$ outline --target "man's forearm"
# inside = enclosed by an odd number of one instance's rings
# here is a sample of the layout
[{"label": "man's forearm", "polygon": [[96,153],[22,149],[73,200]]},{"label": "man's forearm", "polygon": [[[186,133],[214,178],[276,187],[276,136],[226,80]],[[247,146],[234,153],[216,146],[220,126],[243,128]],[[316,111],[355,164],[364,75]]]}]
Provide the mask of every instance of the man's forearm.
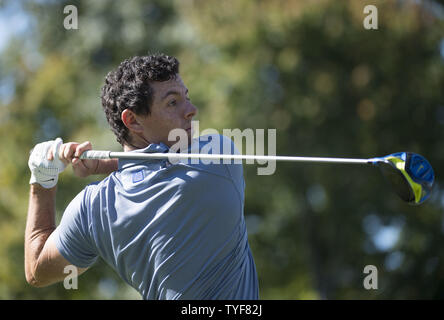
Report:
[{"label": "man's forearm", "polygon": [[118,160],[116,159],[108,159],[104,160],[99,160],[99,162],[96,174],[103,174],[108,175],[117,170],[118,170]]},{"label": "man's forearm", "polygon": [[55,209],[56,187],[50,189],[46,189],[37,184],[32,184],[31,186],[28,211],[25,235],[25,272],[28,280],[34,276],[34,270],[36,263],[48,237],[56,229],[55,220]]}]

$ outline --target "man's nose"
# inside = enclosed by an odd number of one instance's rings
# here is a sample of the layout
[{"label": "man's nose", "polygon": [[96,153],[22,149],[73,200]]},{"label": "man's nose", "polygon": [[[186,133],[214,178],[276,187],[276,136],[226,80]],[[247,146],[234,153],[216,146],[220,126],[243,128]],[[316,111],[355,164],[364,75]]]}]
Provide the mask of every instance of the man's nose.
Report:
[{"label": "man's nose", "polygon": [[196,106],[190,102],[187,105],[186,116],[185,114],[186,119],[191,119],[197,114],[198,110]]}]

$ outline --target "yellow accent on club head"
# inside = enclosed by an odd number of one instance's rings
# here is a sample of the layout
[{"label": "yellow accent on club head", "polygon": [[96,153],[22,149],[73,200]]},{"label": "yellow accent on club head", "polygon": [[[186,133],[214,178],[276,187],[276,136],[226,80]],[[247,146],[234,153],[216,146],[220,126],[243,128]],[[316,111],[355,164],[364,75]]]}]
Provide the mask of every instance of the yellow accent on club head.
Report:
[{"label": "yellow accent on club head", "polygon": [[410,176],[406,173],[405,168],[405,161],[396,157],[386,157],[387,161],[388,160],[394,164],[395,164],[396,168],[401,171],[401,172],[407,180],[411,187],[414,193],[415,198],[415,202],[416,204],[420,203],[422,194],[422,186],[419,184],[413,181]]}]

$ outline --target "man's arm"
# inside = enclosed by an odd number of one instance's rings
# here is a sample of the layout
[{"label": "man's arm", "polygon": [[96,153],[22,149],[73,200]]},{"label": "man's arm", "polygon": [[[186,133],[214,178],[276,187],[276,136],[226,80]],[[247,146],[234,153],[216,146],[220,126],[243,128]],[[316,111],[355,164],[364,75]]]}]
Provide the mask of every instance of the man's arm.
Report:
[{"label": "man's arm", "polygon": [[[55,228],[55,212],[56,184],[58,180],[58,174],[64,170],[65,166],[71,163],[75,174],[80,177],[84,177],[94,174],[108,174],[118,169],[118,163],[115,159],[111,160],[82,160],[78,157],[85,151],[93,148],[88,141],[81,144],[74,142],[63,144],[63,140],[59,138],[54,141],[50,141],[38,144],[33,149],[28,164],[31,170],[29,207],[25,232],[25,273],[27,282],[33,286],[42,287],[61,281],[66,277],[64,270],[66,266],[71,265],[61,254],[57,248],[53,239]],[[78,268],[78,274],[83,273],[88,268]]]},{"label": "man's arm", "polygon": [[[38,184],[32,184],[30,194],[28,213],[25,234],[25,272],[27,282],[33,286],[38,287],[46,286],[63,280],[66,276],[63,269],[68,265],[72,265],[60,253],[51,237],[51,235],[55,229],[55,209],[56,187],[46,189]],[[88,268],[78,268],[78,274],[83,273]]]}]

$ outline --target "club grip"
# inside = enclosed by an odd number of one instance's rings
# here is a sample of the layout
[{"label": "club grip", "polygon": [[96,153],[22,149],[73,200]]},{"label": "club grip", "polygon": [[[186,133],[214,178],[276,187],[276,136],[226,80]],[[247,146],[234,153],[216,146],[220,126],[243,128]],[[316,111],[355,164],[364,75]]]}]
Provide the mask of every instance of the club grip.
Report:
[{"label": "club grip", "polygon": [[110,151],[109,151],[90,150],[83,152],[81,156],[80,155],[80,159],[110,159]]}]

